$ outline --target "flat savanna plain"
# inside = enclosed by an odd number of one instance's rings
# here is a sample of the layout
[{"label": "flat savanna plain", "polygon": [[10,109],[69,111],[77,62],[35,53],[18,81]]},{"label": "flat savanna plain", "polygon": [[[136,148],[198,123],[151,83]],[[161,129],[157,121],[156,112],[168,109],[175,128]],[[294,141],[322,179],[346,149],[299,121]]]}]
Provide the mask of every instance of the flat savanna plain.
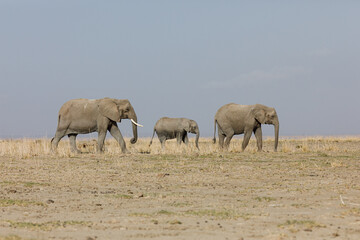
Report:
[{"label": "flat savanna plain", "polygon": [[127,147],[133,153],[124,155],[114,140],[107,140],[105,154],[95,154],[96,141],[91,139],[77,141],[82,154],[74,154],[69,151],[68,141],[61,140],[57,154],[50,153],[49,139],[0,140],[0,240],[37,239],[254,239],[360,239],[360,137],[327,138],[326,137],[280,139],[278,152],[273,152],[273,139],[264,140],[264,152],[256,153],[256,143],[252,139],[245,152],[240,152],[242,139],[233,139],[228,152],[221,151],[207,138],[200,139],[200,151],[196,150],[192,138],[188,146],[182,145],[178,147],[174,141],[167,141],[163,152],[157,139],[149,149],[149,139],[140,139],[132,146],[127,138]]}]

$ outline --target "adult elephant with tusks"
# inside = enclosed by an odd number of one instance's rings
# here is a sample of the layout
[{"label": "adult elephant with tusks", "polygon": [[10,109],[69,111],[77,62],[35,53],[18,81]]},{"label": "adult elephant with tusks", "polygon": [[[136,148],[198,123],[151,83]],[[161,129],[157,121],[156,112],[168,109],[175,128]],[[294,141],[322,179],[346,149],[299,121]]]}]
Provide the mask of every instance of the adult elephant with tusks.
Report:
[{"label": "adult elephant with tusks", "polygon": [[279,134],[279,120],[275,109],[260,104],[252,105],[241,105],[233,103],[229,103],[221,107],[217,112],[214,119],[214,137],[213,141],[215,144],[216,140],[215,134],[216,132],[216,124],[218,127],[219,144],[222,149],[225,143],[225,147],[227,149],[233,136],[239,134],[244,134],[244,139],[242,145],[242,150],[244,151],[249,142],[252,132],[254,132],[257,142],[258,151],[262,151],[262,133],[261,124],[269,124],[274,125],[275,133],[275,142],[274,149],[275,153],[277,150]]},{"label": "adult elephant with tusks", "polygon": [[198,124],[193,120],[185,118],[172,118],[164,117],[159,119],[155,125],[152,137],[149,146],[151,146],[153,138],[156,132],[161,143],[162,148],[164,148],[165,142],[168,139],[172,139],[176,138],[179,145],[183,142],[188,145],[188,138],[187,134],[188,132],[196,134],[195,143],[197,149],[199,149],[198,142],[200,134]]},{"label": "adult elephant with tusks", "polygon": [[133,144],[136,143],[138,138],[137,126],[143,127],[137,123],[137,116],[133,107],[127,99],[120,99],[104,98],[102,99],[76,99],[66,102],[61,108],[58,115],[58,124],[55,136],[51,141],[51,148],[52,150],[56,149],[60,140],[66,135],[69,137],[71,150],[74,152],[80,153],[76,146],[76,136],[79,134],[85,134],[93,132],[98,132],[98,137],[97,152],[104,152],[104,141],[108,130],[116,140],[117,140],[123,153],[128,153],[124,139],[117,125],[117,122],[121,122],[121,119],[131,119],[133,132],[133,138],[129,141]]}]

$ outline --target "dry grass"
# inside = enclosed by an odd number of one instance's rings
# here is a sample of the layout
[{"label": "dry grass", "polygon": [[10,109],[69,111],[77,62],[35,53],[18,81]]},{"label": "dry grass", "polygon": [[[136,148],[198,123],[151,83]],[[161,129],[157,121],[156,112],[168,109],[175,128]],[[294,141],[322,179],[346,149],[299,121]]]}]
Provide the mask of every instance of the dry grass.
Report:
[{"label": "dry grass", "polygon": [[[360,144],[360,137],[308,137],[306,138],[284,138],[279,140],[278,152],[283,153],[303,153],[312,152],[321,153],[325,155],[333,153],[349,153],[357,151],[356,144]],[[219,148],[218,143],[213,144],[211,138],[200,138],[199,143],[200,151],[195,148],[194,140],[190,138],[190,142],[187,146],[183,144],[178,146],[175,140],[169,140],[166,142],[165,149],[161,149],[161,145],[157,139],[154,139],[152,146],[149,147],[150,138],[140,138],[137,143],[133,145],[129,143],[129,139],[126,139],[127,148],[134,154],[161,154],[190,155],[194,154],[199,155],[205,155],[226,152]],[[38,156],[53,155],[50,148],[50,139],[42,138],[44,139],[27,139],[5,140],[0,140],[0,156],[12,157],[25,159]],[[76,146],[85,154],[92,154],[96,153],[96,147],[97,143],[96,139],[79,139]],[[122,154],[121,150],[118,144],[114,139],[111,138],[106,140],[105,147],[105,155],[117,155]],[[60,157],[71,157],[77,155],[70,151],[69,143],[67,139],[63,139],[59,144],[58,150],[55,154]],[[241,152],[241,147],[242,139],[237,138],[232,140],[228,152],[231,153],[237,153]],[[263,141],[263,152],[273,152],[274,141],[271,137]],[[252,138],[245,152],[250,153],[257,153],[256,140]]]},{"label": "dry grass", "polygon": [[71,154],[68,139],[61,140],[57,153],[50,153],[50,139],[0,140],[0,206],[3,216],[0,220],[0,239],[179,239],[180,233],[187,239],[330,239],[336,237],[358,240],[359,199],[360,137],[335,137],[281,138],[277,154],[273,152],[274,141],[272,137],[264,140],[262,153],[257,153],[256,142],[253,138],[245,152],[241,152],[242,136],[233,139],[229,151],[221,151],[211,138],[200,138],[200,152],[195,147],[193,137],[188,145],[177,146],[175,139],[167,142],[163,151],[157,138],[149,148],[150,138],[141,138],[133,145],[126,139],[127,146],[132,154],[123,155],[117,142],[110,137],[106,142],[105,154],[96,154],[96,139],[79,139],[78,146],[83,154]]}]

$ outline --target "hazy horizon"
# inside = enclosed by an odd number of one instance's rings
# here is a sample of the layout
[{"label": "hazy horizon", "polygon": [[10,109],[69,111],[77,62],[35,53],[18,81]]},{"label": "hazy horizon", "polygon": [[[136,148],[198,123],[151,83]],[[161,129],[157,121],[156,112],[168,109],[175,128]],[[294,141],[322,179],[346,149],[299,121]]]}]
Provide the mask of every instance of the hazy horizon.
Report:
[{"label": "hazy horizon", "polygon": [[[227,103],[252,104],[260,103],[275,108],[278,114],[280,123],[280,136],[359,136],[360,108],[360,45],[359,13],[360,1],[276,1],[217,1],[213,0],[185,1],[86,1],[0,0],[0,26],[1,30],[0,47],[0,138],[53,137],[56,129],[58,112],[62,104],[71,99],[111,97],[130,100],[137,114],[139,123],[143,124],[145,128],[139,128],[139,137],[151,137],[155,122],[162,117],[185,117],[196,120],[199,124],[201,137],[212,137],[214,128],[213,118],[218,108]],[[132,137],[130,120],[124,120],[118,124],[125,137]],[[273,136],[274,127],[263,125],[264,136]],[[94,133],[90,136],[96,138],[98,134]]]}]

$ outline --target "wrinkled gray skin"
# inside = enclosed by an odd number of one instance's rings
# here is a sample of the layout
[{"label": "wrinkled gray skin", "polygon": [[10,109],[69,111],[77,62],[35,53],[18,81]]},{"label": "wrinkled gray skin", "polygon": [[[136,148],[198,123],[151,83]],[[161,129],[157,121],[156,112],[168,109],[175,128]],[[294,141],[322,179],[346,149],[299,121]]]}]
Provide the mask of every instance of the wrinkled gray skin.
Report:
[{"label": "wrinkled gray skin", "polygon": [[241,105],[233,103],[229,103],[221,107],[217,112],[215,116],[214,127],[214,137],[213,141],[215,144],[216,140],[215,134],[216,132],[216,123],[218,127],[219,144],[222,149],[224,146],[224,139],[225,141],[225,148],[227,149],[233,136],[244,133],[244,139],[242,145],[242,150],[245,150],[249,142],[252,132],[254,132],[257,142],[258,151],[262,151],[262,133],[261,124],[270,124],[274,125],[275,133],[275,142],[274,151],[277,151],[279,132],[279,122],[277,114],[274,108],[271,108],[260,104],[252,105]]},{"label": "wrinkled gray skin", "polygon": [[[93,132],[98,132],[98,139],[97,152],[104,152],[104,141],[108,130],[113,137],[117,140],[123,153],[128,153],[125,142],[119,129],[116,123],[121,121],[121,119],[132,119],[137,123],[137,116],[128,99],[118,99],[104,98],[102,99],[96,99],[92,100],[86,99],[76,99],[66,102],[60,109],[58,117],[58,126],[55,136],[51,141],[51,146],[52,150],[56,149],[60,140],[66,135],[69,136],[71,151],[81,153],[76,147],[76,136],[79,134],[85,134]],[[132,144],[136,143],[138,138],[137,127],[134,123],[132,123],[133,133],[133,137],[130,141]]]},{"label": "wrinkled gray skin", "polygon": [[152,137],[149,146],[151,146],[153,138],[156,132],[161,143],[162,148],[164,148],[165,142],[168,139],[172,139],[176,138],[179,145],[183,142],[188,145],[188,138],[187,134],[188,132],[196,134],[195,143],[196,146],[199,150],[198,142],[200,133],[199,132],[199,128],[197,123],[193,120],[185,118],[172,118],[164,117],[159,119],[155,125]]}]

